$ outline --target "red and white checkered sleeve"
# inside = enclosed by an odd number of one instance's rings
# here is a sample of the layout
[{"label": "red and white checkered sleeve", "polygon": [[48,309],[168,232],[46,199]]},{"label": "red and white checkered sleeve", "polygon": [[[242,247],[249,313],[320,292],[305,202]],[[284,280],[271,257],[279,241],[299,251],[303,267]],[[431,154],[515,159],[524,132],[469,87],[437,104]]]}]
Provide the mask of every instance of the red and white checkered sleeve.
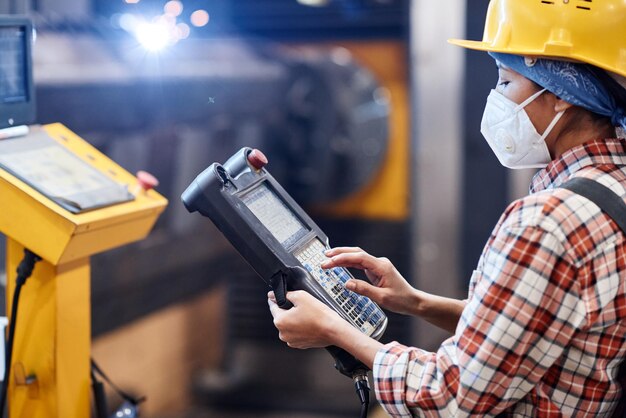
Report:
[{"label": "red and white checkered sleeve", "polygon": [[482,272],[478,272],[474,293],[465,308],[454,336],[444,342],[435,354],[395,343],[388,344],[377,354],[374,364],[375,389],[379,400],[388,413],[395,417],[426,416],[456,417],[497,414],[526,396],[538,383],[561,354],[572,336],[586,321],[586,309],[579,295],[575,266],[567,258],[559,235],[535,226],[500,228],[485,255]]}]

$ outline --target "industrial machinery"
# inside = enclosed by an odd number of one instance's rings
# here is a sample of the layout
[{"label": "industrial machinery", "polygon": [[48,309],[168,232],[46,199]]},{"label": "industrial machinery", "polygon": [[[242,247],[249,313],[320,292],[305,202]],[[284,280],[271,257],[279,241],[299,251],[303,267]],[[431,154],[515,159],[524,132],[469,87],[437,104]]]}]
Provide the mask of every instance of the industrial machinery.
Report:
[{"label": "industrial machinery", "polygon": [[[91,331],[90,286],[90,256],[146,237],[168,201],[150,188],[152,178],[142,184],[133,176],[63,125],[28,126],[35,118],[35,107],[30,50],[32,42],[32,25],[28,19],[19,17],[3,17],[0,21],[0,107],[0,232],[6,236],[7,310],[13,313],[9,319],[13,347],[7,347],[8,368],[4,383],[8,388],[9,417],[26,416],[36,418],[83,418],[90,415],[90,353]],[[32,276],[25,274],[21,259],[31,259]]]},{"label": "industrial machinery", "polygon": [[[400,27],[388,39],[382,32],[408,15],[388,2],[378,4],[370,15],[381,39],[360,39],[358,34],[372,33],[359,18],[348,22],[339,13],[332,22],[323,20],[327,13],[317,9],[317,17],[292,19],[288,13],[294,7],[267,7],[255,1],[244,2],[250,7],[232,7],[237,22],[277,29],[286,24],[313,38],[258,36],[235,33],[194,36],[158,53],[149,53],[132,38],[101,25],[110,19],[73,20],[57,13],[45,14],[53,2],[40,2],[36,18],[37,40],[33,49],[39,123],[62,122],[129,172],[146,169],[160,179],[159,192],[169,199],[177,199],[197,173],[214,161],[224,161],[243,145],[263,149],[272,163],[272,174],[338,245],[357,245],[392,259],[405,276],[410,278],[409,163],[408,88],[407,57]],[[224,331],[211,336],[217,366],[195,370],[193,386],[197,400],[216,406],[240,408],[242,394],[256,410],[312,408],[353,413],[352,388],[328,366],[329,358],[323,350],[298,354],[280,345],[269,317],[262,284],[209,221],[188,215],[183,205],[169,205],[146,240],[92,256],[92,333],[96,339],[167,307],[179,306],[198,295],[225,289]],[[389,313],[389,327],[382,338],[407,340],[408,322]],[[104,1],[95,2],[115,13],[138,12],[145,2],[134,5]],[[213,29],[225,19],[207,3]],[[294,374],[263,379],[276,368],[289,368]],[[337,28],[350,29],[350,40],[334,39]],[[278,13],[258,18],[247,13]],[[320,400],[314,406],[302,394]],[[289,394],[279,402],[275,393]],[[54,2],[55,11],[61,11],[61,3]],[[185,14],[194,10],[185,2]],[[316,40],[323,33],[326,41]]]}]

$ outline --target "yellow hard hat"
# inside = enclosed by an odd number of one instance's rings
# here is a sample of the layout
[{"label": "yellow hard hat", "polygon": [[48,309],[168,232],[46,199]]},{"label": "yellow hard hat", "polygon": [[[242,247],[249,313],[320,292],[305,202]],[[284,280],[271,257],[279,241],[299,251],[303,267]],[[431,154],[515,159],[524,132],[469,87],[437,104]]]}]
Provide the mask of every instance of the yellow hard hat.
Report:
[{"label": "yellow hard hat", "polygon": [[485,27],[482,41],[457,40],[448,40],[453,44],[472,49],[539,57],[550,57],[584,62],[626,77],[626,0],[491,0],[487,13]]}]

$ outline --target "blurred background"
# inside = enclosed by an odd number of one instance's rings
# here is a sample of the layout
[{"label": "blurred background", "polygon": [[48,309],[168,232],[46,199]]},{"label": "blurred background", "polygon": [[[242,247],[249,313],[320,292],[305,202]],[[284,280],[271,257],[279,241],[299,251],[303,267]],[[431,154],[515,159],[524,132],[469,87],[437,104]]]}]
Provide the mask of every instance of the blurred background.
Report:
[{"label": "blurred background", "polygon": [[[213,162],[222,162],[243,146],[258,147],[269,157],[268,169],[325,230],[333,246],[353,245],[389,259],[418,289],[463,299],[471,273],[491,230],[507,203],[526,192],[530,173],[504,171],[478,132],[485,99],[498,77],[494,63],[486,54],[468,52],[447,44],[447,38],[481,39],[487,0],[220,0],[0,0],[0,14],[29,14],[36,26],[36,41],[33,47],[38,123],[61,122],[131,172],[147,169],[161,181],[157,190],[171,202],[148,239],[92,258],[92,312],[93,356],[116,383],[133,394],[148,396],[141,415],[150,418],[183,417],[355,417],[360,409],[351,382],[334,370],[331,357],[323,350],[293,351],[279,341],[266,304],[266,287],[206,218],[189,215],[178,197],[195,176]],[[396,340],[433,351],[447,335],[417,320],[391,314],[384,342]],[[4,279],[4,241],[0,238],[0,275]],[[110,393],[111,407],[122,401]]]}]

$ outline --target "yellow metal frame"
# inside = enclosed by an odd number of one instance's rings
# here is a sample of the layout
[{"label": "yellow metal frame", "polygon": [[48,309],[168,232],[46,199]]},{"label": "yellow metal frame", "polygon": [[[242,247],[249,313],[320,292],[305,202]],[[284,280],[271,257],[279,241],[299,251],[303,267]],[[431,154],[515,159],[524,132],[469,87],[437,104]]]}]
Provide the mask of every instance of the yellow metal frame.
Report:
[{"label": "yellow metal frame", "polygon": [[[32,251],[51,263],[55,265],[82,258],[144,238],[150,230],[167,203],[166,199],[153,190],[137,195],[134,201],[80,214],[72,214],[59,206],[26,184],[5,171],[0,170],[0,202],[3,202],[0,217],[0,231],[9,237],[25,245]],[[114,180],[133,188],[137,182],[136,178],[61,124],[53,124],[42,127],[52,138],[70,150],[76,155]]]},{"label": "yellow metal frame", "polygon": [[[10,312],[15,285],[16,269],[23,256],[23,249],[27,248],[43,258],[36,266],[32,276],[22,289],[13,352],[13,362],[9,390],[9,417],[14,418],[82,418],[90,416],[90,342],[91,338],[90,317],[90,256],[146,237],[168,202],[154,190],[138,193],[133,201],[80,214],[70,213],[4,170],[0,170],[0,231],[7,236],[7,312]],[[49,136],[107,176],[134,189],[137,179],[60,123],[36,128],[45,130]]]}]

